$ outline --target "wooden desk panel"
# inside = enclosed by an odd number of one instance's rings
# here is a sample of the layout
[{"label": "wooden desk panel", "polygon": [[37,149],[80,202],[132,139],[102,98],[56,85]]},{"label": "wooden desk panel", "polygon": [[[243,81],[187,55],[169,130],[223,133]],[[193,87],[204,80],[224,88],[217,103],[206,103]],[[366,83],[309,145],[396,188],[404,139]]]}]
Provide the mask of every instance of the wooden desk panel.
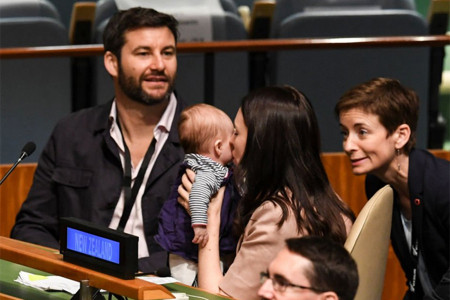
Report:
[{"label": "wooden desk panel", "polygon": [[[0,187],[0,236],[9,236],[12,228],[15,222],[15,218],[23,202],[26,198],[31,185],[36,167],[36,163],[24,163],[17,166],[16,168],[3,183]],[[12,165],[8,164],[6,165],[0,165],[0,179],[5,175]]]},{"label": "wooden desk panel", "polygon": [[140,300],[153,299],[171,299],[173,296],[167,289],[160,285],[155,284],[139,279],[125,280],[79,266],[63,261],[61,254],[53,249],[38,246],[4,237],[0,237],[0,259],[38,269],[53,274],[65,277],[76,281],[89,280],[89,285],[100,289],[104,289],[117,294]]},{"label": "wooden desk panel", "polygon": [[11,296],[1,293],[0,294],[0,300],[20,300],[22,299],[18,298]]},{"label": "wooden desk panel", "polygon": [[77,281],[88,280],[90,286],[106,290],[113,293],[138,300],[165,299],[173,299],[172,292],[185,293],[190,299],[231,300],[231,298],[221,295],[213,294],[202,289],[189,286],[179,283],[170,283],[162,285],[155,284],[139,278],[125,280],[86,268],[64,261],[58,250],[28,243],[0,236],[0,291],[6,294],[27,299],[70,299],[71,295],[64,292],[52,292],[51,294],[33,289],[13,281],[17,278],[20,271],[25,271],[34,274],[40,274],[45,276],[52,275],[59,275]]}]

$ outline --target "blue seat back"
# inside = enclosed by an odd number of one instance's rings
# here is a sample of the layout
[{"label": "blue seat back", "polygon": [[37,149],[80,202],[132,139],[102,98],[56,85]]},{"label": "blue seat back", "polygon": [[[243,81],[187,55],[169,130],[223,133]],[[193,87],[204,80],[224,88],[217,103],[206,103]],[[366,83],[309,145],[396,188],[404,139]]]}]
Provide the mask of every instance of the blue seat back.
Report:
[{"label": "blue seat back", "polygon": [[[11,163],[16,161],[24,144],[29,141],[33,141],[37,144],[36,153],[26,161],[35,163],[53,128],[58,120],[71,111],[71,69],[70,58],[62,58],[33,58],[1,59],[0,65],[0,163]],[[40,0],[13,0],[0,2],[0,44],[2,48],[46,46],[68,45],[68,34],[66,29],[62,24],[55,8],[51,3]]]},{"label": "blue seat back", "polygon": [[[418,146],[426,147],[428,128],[428,118],[427,114],[429,81],[429,47],[373,47],[371,48],[348,48],[281,51],[271,54],[269,60],[269,79],[271,84],[289,84],[304,92],[310,99],[317,115],[321,132],[322,145],[323,151],[342,151],[342,140],[337,119],[334,115],[334,107],[339,98],[345,91],[358,84],[376,77],[388,77],[397,79],[417,92],[421,100],[418,130]],[[371,10],[367,11],[311,12],[297,13],[285,19],[275,30],[276,34],[275,38],[322,38],[345,37],[365,37],[427,35],[428,31],[427,26],[422,17],[415,12],[408,10]]]}]

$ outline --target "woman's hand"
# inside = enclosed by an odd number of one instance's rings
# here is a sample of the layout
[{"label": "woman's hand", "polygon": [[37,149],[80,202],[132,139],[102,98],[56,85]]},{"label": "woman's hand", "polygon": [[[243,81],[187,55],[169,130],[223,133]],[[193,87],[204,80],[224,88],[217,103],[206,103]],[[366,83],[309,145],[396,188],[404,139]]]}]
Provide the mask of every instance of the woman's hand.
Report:
[{"label": "woman's hand", "polygon": [[219,243],[220,233],[220,218],[221,210],[225,189],[225,187],[221,187],[215,196],[213,196],[210,202],[208,210],[208,221],[207,230],[209,239],[204,247],[199,247],[198,258],[198,281],[199,287],[214,293],[220,293],[219,284],[223,277],[222,271],[220,265]]},{"label": "woman's hand", "polygon": [[191,170],[187,168],[185,173],[182,177],[180,186],[178,188],[178,192],[179,196],[178,196],[177,200],[180,205],[184,207],[188,214],[190,215],[189,198],[189,194],[190,194],[195,177],[195,173]]},{"label": "woman's hand", "polygon": [[[183,206],[190,216],[189,198],[189,194],[190,194],[195,177],[195,173],[190,169],[186,169],[185,173],[182,177],[180,186],[178,188],[178,193],[179,195],[177,199],[178,203]],[[220,223],[220,213],[224,195],[225,187],[221,187],[219,190],[211,199],[208,210],[208,215],[213,215],[213,217],[218,216]]]},{"label": "woman's hand", "polygon": [[209,204],[208,211],[208,220],[212,217],[216,218],[217,217],[220,225],[220,217],[221,209],[223,201],[225,189],[225,187],[221,187],[218,192],[214,195],[212,197]]},{"label": "woman's hand", "polygon": [[[225,191],[225,187],[221,187],[217,193],[211,199],[208,210],[208,224],[206,228],[208,237],[206,244],[199,247],[198,258],[198,278],[199,286],[211,292],[220,293],[219,284],[223,277],[222,271],[220,265],[219,245],[220,227],[220,218],[221,208]],[[191,169],[186,169],[186,173],[182,177],[180,186],[178,188],[179,197],[177,199],[178,203],[184,207],[186,211],[190,214],[189,203],[189,197],[195,177],[195,173]]]}]

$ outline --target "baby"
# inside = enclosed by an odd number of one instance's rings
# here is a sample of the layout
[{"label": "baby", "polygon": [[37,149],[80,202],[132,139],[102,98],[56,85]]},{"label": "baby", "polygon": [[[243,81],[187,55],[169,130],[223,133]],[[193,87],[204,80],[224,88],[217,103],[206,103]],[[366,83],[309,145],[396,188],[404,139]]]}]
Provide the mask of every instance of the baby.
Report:
[{"label": "baby", "polygon": [[206,245],[208,238],[206,227],[207,223],[207,213],[208,205],[212,195],[217,192],[228,172],[226,165],[232,160],[230,141],[234,128],[232,121],[224,112],[212,106],[205,104],[199,104],[186,108],[180,116],[179,129],[180,141],[185,151],[185,162],[189,168],[195,172],[196,176],[189,197],[189,202],[193,229],[195,234],[192,242],[201,245],[202,247]]},{"label": "baby", "polygon": [[[235,242],[231,235],[231,223],[236,204],[233,199],[239,197],[231,197],[234,187],[229,181],[230,171],[227,166],[232,160],[230,140],[235,129],[230,118],[221,110],[213,106],[205,104],[196,104],[185,109],[181,114],[178,126],[180,141],[186,153],[184,162],[180,169],[179,176],[169,199],[163,206],[159,219],[158,235],[154,238],[169,254],[169,261],[172,277],[186,284],[192,285],[196,276],[197,247],[192,247],[192,242],[201,246],[205,246],[208,240],[207,227],[207,211],[210,199],[223,185],[227,185],[224,200],[221,227],[221,251],[235,252]],[[176,200],[178,195],[176,191],[186,168],[193,170],[196,174],[189,198],[191,217],[187,214],[185,210]]]}]

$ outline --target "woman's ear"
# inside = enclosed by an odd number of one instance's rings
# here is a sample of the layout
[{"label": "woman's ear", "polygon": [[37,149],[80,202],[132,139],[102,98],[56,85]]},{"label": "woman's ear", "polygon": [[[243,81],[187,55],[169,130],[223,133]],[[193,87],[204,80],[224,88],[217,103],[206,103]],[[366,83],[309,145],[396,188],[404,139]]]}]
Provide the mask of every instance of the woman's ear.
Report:
[{"label": "woman's ear", "polygon": [[396,149],[400,149],[404,147],[406,145],[410,138],[411,134],[411,130],[408,124],[402,124],[398,126],[394,134],[395,134],[396,137],[395,144]]},{"label": "woman's ear", "polygon": [[104,63],[105,67],[109,74],[113,77],[117,77],[118,75],[118,60],[117,58],[112,52],[108,51],[104,54]]}]

